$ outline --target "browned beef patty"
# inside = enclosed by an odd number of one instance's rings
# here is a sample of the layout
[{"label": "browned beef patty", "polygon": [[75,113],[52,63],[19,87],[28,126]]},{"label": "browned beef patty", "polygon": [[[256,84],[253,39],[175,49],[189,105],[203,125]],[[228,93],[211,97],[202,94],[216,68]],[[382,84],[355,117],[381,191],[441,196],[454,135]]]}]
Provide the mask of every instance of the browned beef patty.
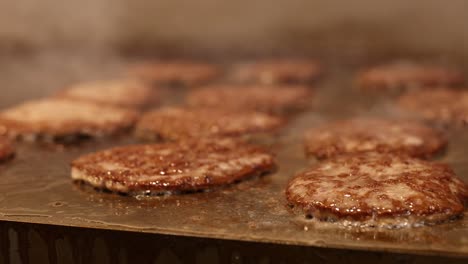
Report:
[{"label": "browned beef patty", "polygon": [[360,73],[357,78],[360,88],[368,90],[397,90],[411,88],[443,86],[459,86],[465,83],[465,79],[463,73],[458,70],[441,66],[419,64],[406,61],[398,61],[392,63],[376,66]]},{"label": "browned beef patty", "polygon": [[444,136],[439,132],[432,128],[420,123],[412,121],[392,120],[369,118],[354,118],[352,119],[342,120],[329,123],[319,127],[308,130],[305,135],[305,149],[307,154],[322,159],[343,154],[369,152],[392,153],[404,154],[416,157],[429,157],[447,146],[447,142]]},{"label": "browned beef patty", "polygon": [[231,78],[239,82],[247,82],[267,84],[302,83],[310,83],[318,79],[322,73],[322,66],[316,61],[311,60],[289,59],[273,59],[241,64],[234,68]]},{"label": "browned beef patty", "polygon": [[163,84],[176,85],[191,86],[206,83],[220,76],[221,72],[220,68],[218,66],[207,63],[188,61],[163,61],[159,62],[149,62],[137,64],[130,67],[129,74],[132,77],[136,77],[154,84]]},{"label": "browned beef patty", "polygon": [[468,196],[468,191],[464,182],[456,176],[452,169],[445,165],[391,154],[368,154],[358,155],[347,155],[334,158],[320,163],[300,173],[289,183],[286,191],[287,201],[300,212],[321,221],[337,221],[346,225],[397,227],[413,226],[443,222],[462,215],[464,211],[464,202]]},{"label": "browned beef patty", "polygon": [[107,104],[112,106],[131,107],[140,107],[148,104],[157,102],[157,89],[149,86],[140,81],[129,79],[124,79],[120,80],[117,79],[113,80],[105,80],[90,82],[79,83],[60,91],[56,97],[91,102],[102,104]]},{"label": "browned beef patty", "polygon": [[252,111],[228,111],[219,109],[197,108],[183,108],[169,107],[151,111],[143,115],[136,127],[136,133],[139,137],[147,139],[178,140],[189,138],[218,137],[227,136],[231,137],[262,133],[269,133],[276,132],[284,123],[282,119],[268,114]]},{"label": "browned beef patty", "polygon": [[13,146],[9,140],[2,138],[0,138],[0,162],[2,162],[10,158],[14,155],[15,151],[14,147]]},{"label": "browned beef patty", "polygon": [[10,137],[21,138],[27,140],[53,140],[66,137],[81,136],[88,136],[95,137],[114,134],[131,127],[137,119],[137,113],[131,110],[117,108],[88,102],[53,98],[55,99],[45,99],[30,101],[24,103],[4,110],[0,112],[0,132]]},{"label": "browned beef patty", "polygon": [[208,107],[229,109],[238,110],[255,110],[264,112],[284,114],[294,112],[305,108],[311,103],[312,97],[312,91],[309,87],[296,85],[281,85],[277,86],[255,85],[214,85],[207,87],[201,88],[193,91],[188,95],[187,100],[188,105],[199,107]]},{"label": "browned beef patty", "polygon": [[71,178],[75,180],[83,181],[96,187],[124,193],[143,194],[152,194],[189,191],[208,189],[218,186],[228,184],[256,175],[264,174],[275,170],[275,161],[273,155],[261,148],[236,140],[223,138],[225,139],[203,139],[161,144],[124,146],[85,155],[72,162]]},{"label": "browned beef patty", "polygon": [[422,91],[415,91],[404,95],[399,98],[398,104],[401,109],[413,115],[418,116],[430,121],[447,124],[466,124],[468,121],[468,92],[463,90],[439,89],[434,90]]}]

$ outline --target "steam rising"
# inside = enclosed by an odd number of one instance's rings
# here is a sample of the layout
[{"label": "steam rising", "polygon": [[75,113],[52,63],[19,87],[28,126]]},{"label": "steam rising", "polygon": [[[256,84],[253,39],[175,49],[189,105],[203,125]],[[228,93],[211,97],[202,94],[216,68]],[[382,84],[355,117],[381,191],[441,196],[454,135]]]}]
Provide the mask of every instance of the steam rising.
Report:
[{"label": "steam rising", "polygon": [[118,0],[82,0],[78,1],[70,0],[16,0],[12,1],[0,0],[0,65],[1,95],[0,106],[6,106],[28,99],[53,94],[56,90],[61,89],[75,82],[106,78],[114,74],[121,63],[115,53],[114,44],[117,40],[119,30],[119,19],[122,15],[122,2]]},{"label": "steam rising", "polygon": [[201,48],[212,50],[223,49],[248,49],[259,51],[286,47],[308,51],[328,48],[337,51],[344,51],[348,48],[360,48],[367,51],[402,47],[417,50],[439,51],[446,52],[456,49],[468,54],[465,47],[468,40],[466,13],[467,3],[463,0],[454,0],[448,5],[436,0],[426,0],[408,1],[403,0],[389,1],[357,0],[347,4],[340,1],[297,0],[290,1],[273,0],[243,0],[235,1],[201,0],[197,1],[185,0],[39,0],[2,0],[0,4],[0,47],[18,45],[43,49],[69,48],[73,49],[109,51],[111,49],[126,47],[154,47],[175,48],[179,51]]},{"label": "steam rising", "polygon": [[224,57],[232,51],[249,50],[253,54],[269,54],[276,50],[284,50],[327,57],[346,54],[379,54],[391,50],[424,52],[432,54],[448,54],[466,64],[468,37],[465,0],[452,0],[449,5],[437,0],[408,1],[404,0],[388,1],[358,0],[348,4],[341,1],[295,0],[291,1],[251,0],[228,1],[210,0],[157,0],[0,0],[0,74],[2,99],[1,103],[43,95],[74,82],[105,78],[122,65],[121,51],[127,49],[138,52],[148,49],[158,55],[172,53],[178,55],[199,49],[219,57]]},{"label": "steam rising", "polygon": [[19,45],[44,49],[68,47],[76,49],[102,49],[116,40],[118,24],[118,19],[121,15],[122,9],[119,1],[111,0],[82,0],[78,1],[68,0],[17,0],[13,1],[0,1],[0,43],[10,43],[10,45]]}]

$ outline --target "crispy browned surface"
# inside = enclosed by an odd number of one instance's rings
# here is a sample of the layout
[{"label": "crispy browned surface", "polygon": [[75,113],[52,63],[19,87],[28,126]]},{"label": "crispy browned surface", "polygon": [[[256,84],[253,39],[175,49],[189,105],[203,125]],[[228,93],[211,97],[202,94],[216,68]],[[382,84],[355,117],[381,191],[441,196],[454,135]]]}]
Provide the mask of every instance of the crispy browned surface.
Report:
[{"label": "crispy browned surface", "polygon": [[208,63],[189,61],[168,61],[166,62],[162,61],[160,62],[147,62],[134,65],[129,68],[129,75],[132,77],[136,77],[149,82],[157,84],[172,84],[190,86],[208,82],[218,77],[221,73],[220,67]]},{"label": "crispy browned surface", "polygon": [[105,80],[75,84],[68,88],[60,91],[57,96],[61,98],[91,102],[116,106],[131,107],[137,107],[157,102],[157,89],[149,86],[140,81],[129,79],[118,79],[114,80]]},{"label": "crispy browned surface", "polygon": [[275,164],[273,156],[261,148],[233,139],[226,139],[182,141],[177,143],[171,143],[147,145],[135,145],[115,148],[86,155],[79,158],[72,163],[72,178],[76,180],[82,180],[94,186],[120,192],[132,192],[157,193],[171,191],[186,191],[204,189],[235,182],[244,178],[263,174],[274,170]]},{"label": "crispy browned surface", "polygon": [[250,82],[268,84],[293,83],[309,83],[318,79],[322,73],[322,66],[316,61],[311,60],[289,59],[278,59],[274,60],[268,60],[246,63],[239,65],[233,70],[232,77],[235,81],[244,82]]},{"label": "crispy browned surface", "polygon": [[308,105],[312,99],[312,92],[311,88],[305,86],[293,85],[265,86],[267,85],[214,85],[206,87],[190,92],[186,100],[189,105],[199,107],[211,107],[232,109],[236,110],[243,109],[254,110],[272,113],[288,113],[303,109]]},{"label": "crispy browned surface", "polygon": [[13,156],[15,151],[14,148],[11,143],[7,139],[1,138],[0,139],[0,162],[4,161],[12,157]]},{"label": "crispy browned surface", "polygon": [[423,124],[414,121],[392,120],[369,118],[355,118],[332,122],[316,128],[311,129],[305,133],[305,149],[307,154],[322,159],[342,154],[366,152],[392,153],[405,154],[416,157],[423,157],[427,158],[446,147],[447,142],[443,135],[437,131]]},{"label": "crispy browned surface", "polygon": [[325,161],[298,174],[289,184],[286,191],[286,195],[290,204],[301,209],[304,213],[320,220],[334,220],[373,221],[372,225],[379,225],[379,221],[384,221],[393,225],[412,225],[422,223],[434,223],[450,219],[463,213],[464,209],[463,201],[468,197],[467,187],[447,165],[389,154],[363,154],[342,156]]},{"label": "crispy browned surface", "polygon": [[406,61],[397,61],[397,62],[376,66],[360,73],[357,78],[358,84],[362,89],[375,90],[395,90],[409,88],[443,86],[459,86],[465,84],[465,79],[463,73],[455,69],[440,66],[419,64]]},{"label": "crispy browned surface", "polygon": [[139,137],[150,139],[177,140],[188,138],[212,137],[227,136],[240,136],[258,133],[269,133],[276,132],[284,123],[282,119],[268,114],[251,111],[229,111],[217,109],[201,108],[184,108],[169,107],[151,111],[143,115],[136,127],[136,132]]},{"label": "crispy browned surface", "polygon": [[0,114],[0,133],[13,138],[20,138],[28,140],[34,140],[41,139],[52,140],[64,137],[84,135],[87,136],[101,136],[114,134],[131,127],[136,120],[137,114],[135,111],[113,107],[100,105],[94,103],[64,99],[57,99],[44,99],[31,101],[3,110]]},{"label": "crispy browned surface", "polygon": [[428,120],[443,123],[448,123],[459,124],[468,122],[468,91],[445,89],[440,88],[440,89],[424,91],[415,91],[404,95],[399,98],[398,104],[401,109],[414,114]]}]

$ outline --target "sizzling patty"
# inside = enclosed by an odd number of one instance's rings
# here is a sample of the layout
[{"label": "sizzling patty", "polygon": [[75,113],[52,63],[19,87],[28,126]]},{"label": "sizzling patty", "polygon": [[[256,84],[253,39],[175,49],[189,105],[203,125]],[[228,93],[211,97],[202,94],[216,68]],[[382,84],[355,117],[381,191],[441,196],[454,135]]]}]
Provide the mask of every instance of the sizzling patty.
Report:
[{"label": "sizzling patty", "polygon": [[14,155],[15,151],[13,146],[12,146],[11,142],[6,139],[2,138],[0,138],[0,162],[4,161],[10,158]]},{"label": "sizzling patty", "polygon": [[28,140],[35,140],[39,139],[48,140],[53,140],[77,136],[100,136],[112,134],[131,127],[136,120],[137,116],[136,112],[130,110],[120,109],[115,107],[105,106],[94,103],[54,98],[29,101],[0,112],[0,131],[5,134],[11,137],[16,137]]},{"label": "sizzling patty", "polygon": [[319,127],[311,129],[305,133],[305,148],[307,154],[322,159],[342,154],[366,152],[394,153],[405,154],[416,157],[428,157],[441,150],[447,145],[445,138],[437,131],[423,124],[412,121],[392,120],[369,118],[352,118],[354,119],[341,120],[329,123]]},{"label": "sizzling patty", "polygon": [[323,221],[339,221],[343,224],[350,225],[396,227],[413,226],[443,222],[462,215],[464,211],[464,203],[468,196],[468,191],[465,183],[456,176],[452,169],[445,165],[391,154],[363,154],[341,156],[320,163],[298,174],[289,184],[286,191],[287,200],[290,204],[310,217]]},{"label": "sizzling patty", "polygon": [[399,98],[398,104],[401,109],[407,112],[423,118],[429,120],[442,123],[465,124],[468,122],[468,91],[445,89],[435,89],[437,90],[423,91],[415,91],[404,95]]},{"label": "sizzling patty", "polygon": [[136,80],[126,79],[121,80],[109,80],[81,83],[74,85],[67,89],[63,90],[58,93],[58,97],[76,100],[86,101],[117,106],[132,107],[138,107],[146,105],[150,103],[156,102],[156,89],[144,84],[144,83]]},{"label": "sizzling patty", "polygon": [[141,194],[152,194],[189,191],[212,188],[221,185],[229,184],[256,175],[261,175],[275,170],[275,162],[273,156],[263,149],[240,141],[226,138],[222,139],[201,139],[161,144],[124,146],[85,155],[72,162],[71,178],[75,180],[83,181],[96,187],[124,193]]},{"label": "sizzling patty", "polygon": [[241,64],[239,65],[233,70],[232,77],[235,81],[244,82],[249,82],[267,84],[301,83],[309,83],[316,80],[322,74],[322,69],[320,65],[317,61],[296,59],[273,59]]},{"label": "sizzling patty", "polygon": [[136,132],[139,137],[149,139],[178,140],[188,138],[216,137],[225,136],[240,136],[259,133],[269,133],[274,132],[283,124],[283,120],[277,117],[263,113],[251,111],[229,111],[217,109],[199,108],[183,108],[169,107],[151,111],[143,115],[137,125]]},{"label": "sizzling patty", "polygon": [[163,61],[159,62],[149,62],[137,64],[131,67],[129,71],[130,76],[140,78],[146,81],[157,84],[165,84],[176,85],[191,86],[206,83],[218,77],[221,73],[220,68],[212,64],[192,61]]},{"label": "sizzling patty", "polygon": [[263,85],[216,85],[195,90],[190,93],[187,98],[187,103],[192,106],[201,107],[208,107],[225,108],[237,110],[242,109],[256,110],[264,112],[275,113],[290,113],[304,108],[311,103],[312,92],[310,88],[304,86],[292,85],[269,86]]},{"label": "sizzling patty", "polygon": [[419,64],[407,61],[398,61],[395,62],[373,67],[363,72],[358,75],[358,82],[361,88],[371,90],[381,89],[396,90],[404,88],[444,86],[461,86],[465,81],[463,73],[458,70],[450,68],[434,65]]}]

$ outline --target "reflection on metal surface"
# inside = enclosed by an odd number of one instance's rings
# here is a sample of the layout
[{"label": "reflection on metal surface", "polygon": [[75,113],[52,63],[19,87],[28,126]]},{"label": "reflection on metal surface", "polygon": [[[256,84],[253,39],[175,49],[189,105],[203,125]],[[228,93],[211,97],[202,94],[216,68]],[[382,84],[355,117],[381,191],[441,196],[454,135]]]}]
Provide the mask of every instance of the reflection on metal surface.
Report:
[{"label": "reflection on metal surface", "polygon": [[[452,223],[414,229],[388,230],[367,230],[343,228],[335,225],[323,225],[299,218],[288,211],[284,195],[284,188],[290,177],[313,161],[304,159],[302,144],[302,134],[305,128],[316,125],[326,120],[355,115],[395,115],[390,101],[361,94],[352,89],[352,71],[331,66],[327,77],[317,88],[317,97],[311,111],[300,115],[291,122],[271,147],[278,154],[279,168],[277,173],[208,192],[200,192],[182,195],[137,198],[104,192],[98,192],[89,187],[73,184],[70,178],[69,162],[81,154],[111,146],[128,144],[134,141],[125,137],[102,141],[94,141],[70,148],[54,149],[19,142],[17,158],[6,164],[0,165],[0,220],[117,230],[223,239],[323,247],[390,251],[414,253],[432,253],[468,256],[468,217]],[[446,155],[441,158],[453,165],[458,175],[468,182],[468,162],[464,161],[465,152],[464,147],[468,142],[468,135],[461,131],[449,131],[450,145]],[[103,260],[112,260],[114,255],[125,254],[117,251],[110,245],[96,239],[92,241],[80,241],[107,253]],[[60,248],[62,252],[70,252],[76,259],[75,245],[63,238],[56,238],[50,251]],[[11,98],[26,97],[28,91],[37,87],[24,86],[10,78],[8,83],[3,83],[25,95]],[[180,252],[175,253],[168,250],[158,257],[174,260],[181,256]],[[9,231],[11,249],[22,240]],[[217,257],[207,248],[206,255],[197,256],[201,259]],[[23,257],[14,250],[8,253],[10,259]],[[44,72],[42,78],[54,78],[54,72]],[[40,234],[31,233],[28,239],[39,240]],[[11,105],[12,101],[1,101],[0,105]],[[29,257],[40,253],[30,251]],[[82,261],[88,256],[80,256]]]}]

